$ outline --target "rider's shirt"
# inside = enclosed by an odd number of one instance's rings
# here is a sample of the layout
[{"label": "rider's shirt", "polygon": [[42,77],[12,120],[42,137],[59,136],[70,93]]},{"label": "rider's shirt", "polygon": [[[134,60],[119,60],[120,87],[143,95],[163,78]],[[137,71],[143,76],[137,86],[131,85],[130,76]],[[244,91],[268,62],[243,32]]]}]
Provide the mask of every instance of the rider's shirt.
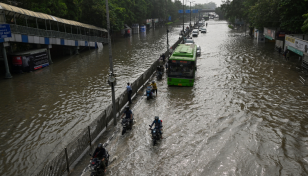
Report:
[{"label": "rider's shirt", "polygon": [[127,118],[131,118],[132,111],[131,110],[127,110],[125,111],[126,117]]},{"label": "rider's shirt", "polygon": [[152,83],[151,86],[154,88],[152,89],[157,89],[157,87],[156,83]]}]

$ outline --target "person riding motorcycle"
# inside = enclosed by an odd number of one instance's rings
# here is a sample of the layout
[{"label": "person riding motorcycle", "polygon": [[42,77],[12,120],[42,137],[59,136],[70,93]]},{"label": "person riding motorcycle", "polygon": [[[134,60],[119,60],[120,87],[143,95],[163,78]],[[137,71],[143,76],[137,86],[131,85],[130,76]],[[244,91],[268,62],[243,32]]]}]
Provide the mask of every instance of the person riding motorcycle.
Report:
[{"label": "person riding motorcycle", "polygon": [[125,115],[125,119],[129,119],[132,120],[133,118],[132,112],[129,107],[130,106],[126,106],[125,109],[125,110],[121,118],[123,118],[124,114]]},{"label": "person riding motorcycle", "polygon": [[155,129],[157,129],[161,136],[161,140],[163,138],[162,135],[161,128],[162,130],[162,122],[160,121],[158,116],[155,116],[155,120],[153,122],[150,126],[150,130],[155,123]]},{"label": "person riding motorcycle", "polygon": [[101,160],[102,162],[100,163],[100,167],[105,173],[106,171],[106,167],[105,160],[107,155],[106,150],[103,146],[102,143],[99,143],[92,156],[91,161],[93,158],[97,158]]},{"label": "person riding motorcycle", "polygon": [[152,92],[155,93],[156,91],[156,97],[157,95],[157,86],[155,82],[156,81],[152,81],[152,85],[151,83],[152,88]]}]

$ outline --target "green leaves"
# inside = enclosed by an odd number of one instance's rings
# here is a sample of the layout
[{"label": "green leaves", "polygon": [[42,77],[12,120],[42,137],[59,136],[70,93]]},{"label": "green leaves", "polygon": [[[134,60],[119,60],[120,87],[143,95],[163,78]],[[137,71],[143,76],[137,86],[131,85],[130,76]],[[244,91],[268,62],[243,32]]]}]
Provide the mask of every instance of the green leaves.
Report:
[{"label": "green leaves", "polygon": [[308,33],[308,13],[306,14],[305,14],[302,16],[306,19],[305,20],[302,27],[301,26],[301,30],[305,33]]},{"label": "green leaves", "polygon": [[270,27],[278,27],[282,30],[294,33],[300,33],[301,31],[306,29],[307,21],[302,27],[304,20],[302,17],[302,15],[308,12],[308,0],[235,0],[231,1],[227,0],[222,4],[221,8],[225,15],[227,19],[233,19],[237,18],[239,19],[243,19],[252,26],[257,28]]}]

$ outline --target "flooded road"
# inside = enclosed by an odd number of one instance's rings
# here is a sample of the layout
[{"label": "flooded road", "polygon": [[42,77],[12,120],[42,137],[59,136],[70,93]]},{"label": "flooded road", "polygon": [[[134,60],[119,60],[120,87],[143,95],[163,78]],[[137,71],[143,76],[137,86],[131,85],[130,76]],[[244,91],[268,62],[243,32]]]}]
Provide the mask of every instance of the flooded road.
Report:
[{"label": "flooded road", "polygon": [[[54,63],[49,67],[31,73],[27,73],[20,75],[13,75],[15,78],[8,80],[0,80],[0,136],[1,140],[0,147],[0,175],[12,176],[21,175],[33,175],[34,170],[41,170],[43,161],[50,160],[55,156],[76,136],[92,122],[111,102],[111,94],[110,87],[107,83],[107,76],[109,69],[109,63],[108,46],[104,46],[101,50],[82,51],[79,55],[75,55],[70,57],[56,58],[52,58]],[[162,52],[166,50],[166,27],[159,27],[154,30],[152,29],[148,30],[146,34],[134,35],[130,38],[118,38],[113,40],[113,53],[114,69],[118,76],[118,84],[116,87],[116,96],[124,91],[127,82],[132,82],[144,72]],[[169,43],[175,43],[179,36],[180,27],[170,28],[169,39]]]},{"label": "flooded road", "polygon": [[[134,109],[136,123],[133,130],[123,136],[118,132],[107,148],[112,156],[118,157],[108,168],[108,175],[260,175],[307,175],[308,147],[307,95],[308,89],[299,82],[299,73],[295,60],[287,62],[275,52],[273,43],[258,44],[248,37],[243,37],[244,33],[230,30],[225,21],[209,21],[208,32],[193,39],[203,49],[198,61],[198,68],[194,87],[167,87],[166,76],[158,83],[158,98],[151,100],[141,99]],[[96,118],[101,111],[110,103],[110,89],[106,82],[109,65],[108,58],[108,46],[101,50],[92,50],[68,58],[54,59],[54,64],[48,68],[28,74],[16,76],[11,80],[4,80],[0,82],[1,91],[0,95],[1,145],[0,175],[20,175],[25,172],[29,176],[45,157],[53,157],[76,135]],[[113,46],[115,69],[119,76],[119,82],[116,88],[119,95],[124,89],[125,83],[138,77],[157,57],[166,48],[165,27],[150,31],[144,36],[136,35],[129,39],[125,38],[114,41]],[[156,147],[152,146],[148,125],[152,123],[156,114],[163,120],[164,131],[163,138]],[[174,27],[171,32],[171,45],[175,42],[182,27]],[[116,128],[121,128],[120,123]]]},{"label": "flooded road", "polygon": [[[202,47],[202,53],[198,60],[198,69],[194,87],[167,87],[166,76],[162,81],[158,81],[158,97],[152,100],[141,99],[133,110],[136,123],[132,131],[123,136],[118,132],[107,148],[112,156],[118,157],[108,168],[107,175],[212,175],[216,176],[227,175],[307,175],[308,148],[307,94],[307,87],[299,82],[299,71],[294,58],[289,62],[285,61],[282,56],[275,52],[273,43],[259,44],[248,37],[243,37],[244,33],[230,30],[224,21],[209,21],[208,32],[193,39]],[[164,130],[164,139],[157,145],[153,147],[148,126],[153,120],[157,114],[163,122]],[[116,128],[121,129],[120,123]],[[82,167],[86,167],[86,163]]]}]

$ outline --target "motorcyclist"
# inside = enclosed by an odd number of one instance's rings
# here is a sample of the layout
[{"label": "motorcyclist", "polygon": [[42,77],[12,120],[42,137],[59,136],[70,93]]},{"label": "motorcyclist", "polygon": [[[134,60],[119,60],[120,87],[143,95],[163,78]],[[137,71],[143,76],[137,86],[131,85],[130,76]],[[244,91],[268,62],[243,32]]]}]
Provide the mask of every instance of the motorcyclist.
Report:
[{"label": "motorcyclist", "polygon": [[124,114],[125,115],[125,119],[129,119],[132,120],[133,119],[132,112],[129,107],[128,105],[127,107],[126,105],[125,110],[121,118],[123,118]]},{"label": "motorcyclist", "polygon": [[165,53],[164,54],[163,52],[162,57],[163,62],[165,62],[166,58]]},{"label": "motorcyclist", "polygon": [[152,81],[152,85],[151,83],[152,88],[152,92],[155,93],[156,91],[156,97],[157,95],[157,86],[155,82],[156,81]]},{"label": "motorcyclist", "polygon": [[155,129],[157,129],[161,136],[161,140],[163,138],[162,135],[161,128],[162,130],[162,125],[161,121],[160,121],[158,116],[155,116],[155,120],[153,122],[150,126],[150,130],[155,123]]},{"label": "motorcyclist", "polygon": [[106,171],[106,166],[105,162],[107,154],[106,150],[103,146],[102,143],[99,143],[92,156],[91,161],[93,158],[97,158],[101,160],[102,162],[100,163],[100,167],[105,173]]}]

